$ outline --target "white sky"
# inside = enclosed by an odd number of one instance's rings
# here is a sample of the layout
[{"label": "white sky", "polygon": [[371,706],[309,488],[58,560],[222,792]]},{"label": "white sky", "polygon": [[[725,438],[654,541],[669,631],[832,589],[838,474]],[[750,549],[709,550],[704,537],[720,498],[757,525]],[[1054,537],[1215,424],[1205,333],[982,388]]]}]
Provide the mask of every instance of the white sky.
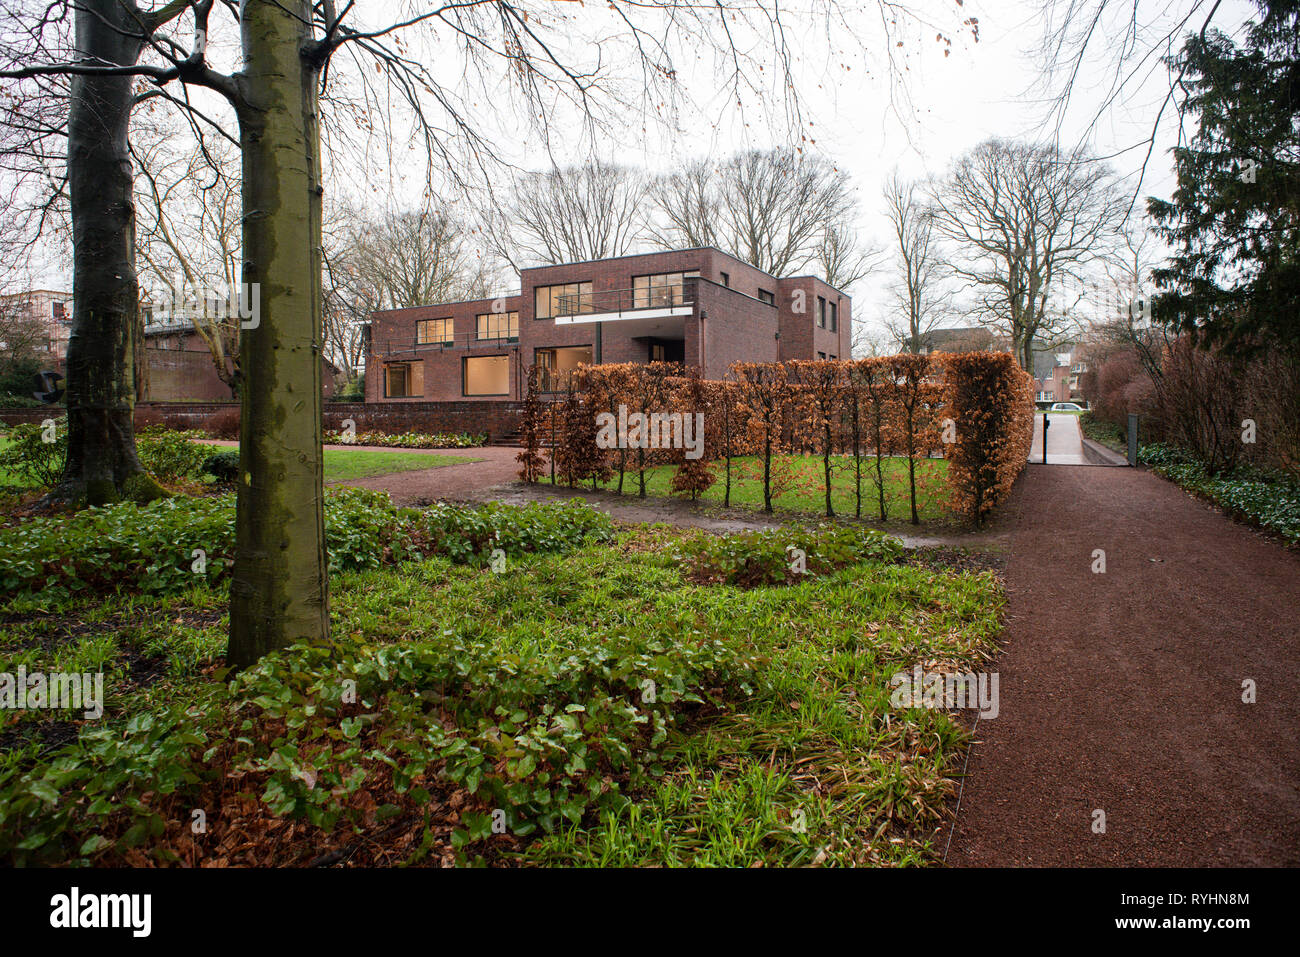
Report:
[{"label": "white sky", "polygon": [[[850,174],[862,206],[861,233],[885,245],[888,234],[879,188],[893,166],[909,177],[940,176],[952,160],[990,136],[1043,139],[1044,85],[1035,54],[1044,26],[1035,0],[912,0],[929,25],[904,29],[905,46],[898,51],[885,40],[875,1],[847,2],[845,24],[795,22],[789,34],[805,115],[805,131],[817,149]],[[722,157],[739,149],[789,142],[779,122],[765,126],[761,105],[749,103],[743,120],[721,103],[712,63],[689,48],[677,54],[682,89],[688,98],[673,132],[633,109],[623,109],[593,143],[565,132],[562,119],[552,140],[552,159],[562,165],[581,163],[595,151],[622,162],[662,169],[681,159]],[[468,79],[444,27],[429,41],[408,33],[408,42],[421,62],[436,63],[439,78],[464,94],[462,105],[510,161],[525,169],[548,167],[548,157],[506,105],[505,84],[488,77],[486,90]],[[414,137],[398,139],[390,159],[372,138],[363,176],[350,166],[327,181],[327,200],[341,191],[370,203],[416,201],[425,176]],[[1167,71],[1155,63],[1145,82],[1126,91],[1118,107],[1107,110],[1088,141],[1100,156],[1132,147],[1147,136],[1168,87]],[[1097,98],[1108,77],[1104,62],[1086,63],[1075,88],[1081,93],[1061,132],[1064,145],[1073,147],[1097,112]],[[853,289],[855,320],[878,326],[888,308],[886,287],[891,277],[888,260],[882,270]],[[1167,121],[1149,165],[1141,195],[1168,195],[1174,182],[1168,150],[1176,131]],[[552,3],[538,8],[571,25],[570,38],[603,29],[601,6]],[[1145,25],[1160,33],[1204,0],[1140,0]],[[907,57],[906,83],[912,109],[891,88],[883,54],[887,49]],[[1244,0],[1225,0],[1214,22],[1223,29],[1234,29],[1253,8]],[[1135,174],[1145,155],[1144,145],[1112,160],[1118,173]],[[368,19],[391,17],[390,1],[364,0],[358,7]],[[772,46],[763,36],[737,36],[762,61]],[[781,5],[786,11],[815,9],[820,0],[792,0]],[[979,21],[979,43],[960,24],[972,15]],[[358,68],[348,59],[333,67],[339,79]],[[952,40],[949,57],[934,36],[940,30]],[[580,58],[594,48],[577,43],[565,53]],[[55,266],[48,274],[54,283],[65,270]],[[778,73],[769,61],[762,76]],[[638,84],[626,87],[635,97]]]}]

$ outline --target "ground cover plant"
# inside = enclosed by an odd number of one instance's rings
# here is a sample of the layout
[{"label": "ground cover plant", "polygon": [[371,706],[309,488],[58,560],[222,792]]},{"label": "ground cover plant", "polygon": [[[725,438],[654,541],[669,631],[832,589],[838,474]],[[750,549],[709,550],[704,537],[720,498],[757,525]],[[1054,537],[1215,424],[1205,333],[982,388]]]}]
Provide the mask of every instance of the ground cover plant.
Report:
[{"label": "ground cover plant", "polygon": [[411,432],[392,434],[375,431],[348,433],[338,430],[325,430],[324,443],[395,448],[418,449],[442,449],[477,448],[486,445],[488,438],[487,434],[453,433],[417,433]]},{"label": "ground cover plant", "polygon": [[[918,664],[971,668],[992,653],[999,627],[1000,590],[989,572],[947,572],[900,562],[896,543],[861,528],[788,529],[718,547],[716,538],[644,525],[616,532],[607,516],[579,503],[399,510],[377,493],[335,490],[327,513],[333,584],[331,645],[295,646],[234,677],[223,672],[226,589],[222,574],[194,575],[185,548],[225,533],[231,509],[224,499],[91,510],[52,528],[0,529],[0,553],[57,546],[63,565],[0,583],[0,670],[105,671],[107,701],[102,722],[58,712],[15,712],[0,733],[0,858],[10,863],[183,864],[462,863],[794,864],[923,863],[937,859],[933,835],[945,812],[968,734],[945,712],[889,708],[890,675]],[[724,569],[766,568],[782,541],[806,551],[808,575],[701,575],[701,560]],[[89,577],[82,571],[98,560],[116,564],[116,576]]]},{"label": "ground cover plant", "polygon": [[[186,486],[207,481],[234,482],[238,473],[238,449],[215,449],[202,441],[207,437],[202,431],[180,431],[152,425],[137,434],[137,449],[142,465],[160,481],[169,486]],[[51,431],[40,424],[16,425],[0,438],[0,485],[25,490],[47,490],[59,481],[66,452],[66,420],[57,418]],[[330,448],[324,451],[325,482],[331,483],[347,482],[386,474],[429,469],[478,461],[474,457],[380,451],[365,449]],[[45,440],[52,431],[54,442]]]},{"label": "ground cover plant", "polygon": [[1240,465],[1232,474],[1210,475],[1204,463],[1190,452],[1173,446],[1155,444],[1142,446],[1139,453],[1140,462],[1190,492],[1209,501],[1232,517],[1277,535],[1294,548],[1300,548],[1300,484],[1285,474]]}]

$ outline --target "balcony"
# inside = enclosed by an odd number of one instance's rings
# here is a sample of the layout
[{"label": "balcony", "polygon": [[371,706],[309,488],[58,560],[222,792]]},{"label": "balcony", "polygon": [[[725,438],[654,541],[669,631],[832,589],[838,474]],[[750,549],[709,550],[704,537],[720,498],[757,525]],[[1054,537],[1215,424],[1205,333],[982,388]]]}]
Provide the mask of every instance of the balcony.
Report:
[{"label": "balcony", "polygon": [[418,357],[429,353],[453,350],[467,350],[476,348],[497,349],[518,343],[518,336],[494,338],[479,338],[476,333],[457,335],[448,340],[421,342],[417,336],[403,337],[387,340],[385,349],[381,354],[388,357],[399,356]]},{"label": "balcony", "polygon": [[565,325],[626,320],[670,318],[692,316],[697,295],[697,279],[688,279],[681,285],[641,286],[627,289],[605,290],[574,296],[561,296],[557,298],[557,314],[553,318],[556,325]]}]

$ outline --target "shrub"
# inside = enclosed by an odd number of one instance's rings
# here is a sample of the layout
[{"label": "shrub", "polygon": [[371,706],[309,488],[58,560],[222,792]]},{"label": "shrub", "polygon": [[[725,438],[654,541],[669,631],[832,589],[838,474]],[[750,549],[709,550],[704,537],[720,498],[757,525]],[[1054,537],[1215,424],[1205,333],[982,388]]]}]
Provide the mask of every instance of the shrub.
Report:
[{"label": "shrub", "polygon": [[204,474],[204,464],[210,453],[210,449],[191,440],[206,437],[203,432],[193,431],[180,432],[158,427],[151,427],[138,434],[136,439],[137,451],[142,465],[159,480],[170,481],[186,478],[197,478]]},{"label": "shrub", "polygon": [[8,447],[0,452],[0,469],[6,470],[35,486],[50,488],[57,484],[62,475],[67,452],[67,427],[66,418],[54,419],[54,442],[48,443],[44,441],[47,431],[44,425],[39,423],[27,423],[14,426],[7,434]]},{"label": "shrub", "polygon": [[1162,444],[1144,445],[1139,452],[1139,460],[1157,474],[1170,480],[1188,491],[1213,503],[1232,517],[1280,535],[1293,547],[1300,547],[1300,484],[1286,475],[1249,468],[1240,468],[1233,476],[1212,476],[1201,460],[1191,451]]},{"label": "shrub", "polygon": [[388,448],[425,449],[475,448],[484,446],[488,439],[488,435],[463,433],[454,434],[402,433],[392,435],[376,431],[358,432],[350,438],[339,430],[325,430],[324,435],[325,444],[369,446]]},{"label": "shrub", "polygon": [[956,429],[956,442],[946,448],[950,465],[947,476],[954,493],[954,506],[981,525],[989,513],[1003,501],[1027,463],[1033,440],[1033,379],[1020,368],[1012,354],[980,352],[945,356],[948,402],[943,414],[952,419]]},{"label": "shrub", "polygon": [[769,586],[796,583],[806,575],[823,575],[841,567],[868,559],[886,562],[896,561],[903,552],[902,542],[877,530],[854,526],[822,525],[811,531],[795,527],[751,532],[725,536],[699,536],[689,541],[678,557],[688,572],[696,580],[746,587]]},{"label": "shrub", "polygon": [[235,450],[227,450],[209,456],[202,464],[202,471],[223,483],[232,483],[237,480],[241,455]]},{"label": "shrub", "polygon": [[[175,498],[142,506],[124,503],[65,516],[40,517],[0,530],[0,595],[42,591],[57,599],[72,589],[111,590],[119,587],[154,593],[180,591],[200,576],[212,581],[224,580],[232,566],[234,551],[234,496],[230,494],[205,499]],[[508,553],[565,551],[587,540],[607,540],[613,536],[613,523],[606,515],[579,502],[534,504],[523,507],[491,504],[482,507],[439,505],[425,511],[396,508],[385,492],[343,487],[326,490],[326,541],[331,572],[371,568],[412,557],[440,554],[462,563],[487,557],[497,547]]]}]

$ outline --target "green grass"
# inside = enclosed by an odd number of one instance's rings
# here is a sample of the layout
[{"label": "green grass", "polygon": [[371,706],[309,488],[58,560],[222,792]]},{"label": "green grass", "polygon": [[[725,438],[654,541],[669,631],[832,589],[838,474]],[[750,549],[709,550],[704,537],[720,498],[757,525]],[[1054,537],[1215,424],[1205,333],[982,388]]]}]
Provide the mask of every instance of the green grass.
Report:
[{"label": "green grass", "polygon": [[[591,780],[623,794],[555,831],[496,847],[490,834],[469,842],[465,859],[515,857],[528,864],[700,866],[922,864],[936,861],[935,830],[951,800],[969,734],[944,711],[890,708],[890,676],[924,660],[978,671],[995,648],[1003,597],[991,573],[954,573],[869,559],[792,586],[745,589],[691,583],[678,556],[686,533],[642,526],[621,533],[617,541],[563,554],[526,554],[513,558],[504,574],[437,558],[333,577],[331,601],[333,656],[342,663],[389,660],[398,652],[447,664],[482,690],[457,696],[462,715],[448,729],[521,725],[509,712],[545,704],[564,715],[576,674],[619,648],[635,648],[644,668],[670,664],[692,648],[713,648],[721,670],[698,678],[698,695],[666,705],[667,735],[646,774],[631,782],[602,771]],[[76,594],[55,606],[34,596],[0,604],[0,670],[106,670],[108,724],[114,729],[190,706],[185,732],[207,735],[205,748],[242,733],[222,703],[228,691],[208,673],[225,646],[225,589],[198,584],[182,594],[154,599],[128,592],[104,598]],[[327,738],[319,738],[331,673],[283,676],[293,687],[288,742],[276,748],[295,768]],[[404,688],[395,672],[382,680],[392,693],[367,709],[378,733],[409,740],[396,726],[413,699],[441,700],[438,682]],[[37,764],[38,743],[0,752],[0,779]],[[228,780],[229,791],[272,803],[264,772]],[[492,690],[521,679],[538,697],[499,707]],[[369,737],[355,761],[379,797]],[[181,783],[177,798],[186,808],[204,805]],[[595,679],[617,698],[625,679]],[[26,713],[15,721],[52,721],[55,715]],[[245,709],[255,729],[268,721]],[[153,790],[152,777],[129,786]],[[78,830],[74,848],[92,832]]]},{"label": "green grass", "polygon": [[[425,454],[396,451],[376,451],[326,448],[324,452],[325,483],[346,482],[376,476],[476,462],[482,460],[474,457],[438,454]],[[6,470],[0,469],[0,487],[22,487],[23,483]],[[4,436],[0,434],[0,452],[9,444]]]},{"label": "green grass", "polygon": [[[774,510],[781,513],[825,515],[823,462],[819,456],[780,456],[787,474],[773,499]],[[948,463],[940,459],[923,459],[916,462],[919,518],[924,524],[951,520],[946,504],[949,492],[945,479]],[[756,510],[763,509],[762,459],[755,457],[733,459],[730,506]],[[886,522],[910,522],[910,496],[907,459],[887,458],[884,462]],[[852,458],[837,457],[832,463],[832,507],[838,517],[854,517],[856,510],[855,477]],[[862,518],[879,520],[877,493],[873,480],[875,459],[867,457],[862,464]],[[670,496],[675,466],[658,466],[647,471],[647,495],[660,497]],[[717,482],[701,497],[704,502],[722,505],[725,495],[725,462],[711,463]],[[638,495],[638,477],[630,471],[624,478],[624,495]],[[618,476],[601,487],[617,491]]]},{"label": "green grass", "polygon": [[482,459],[466,456],[379,451],[336,449],[326,448],[324,454],[325,483],[352,481],[375,476],[477,462]]}]

